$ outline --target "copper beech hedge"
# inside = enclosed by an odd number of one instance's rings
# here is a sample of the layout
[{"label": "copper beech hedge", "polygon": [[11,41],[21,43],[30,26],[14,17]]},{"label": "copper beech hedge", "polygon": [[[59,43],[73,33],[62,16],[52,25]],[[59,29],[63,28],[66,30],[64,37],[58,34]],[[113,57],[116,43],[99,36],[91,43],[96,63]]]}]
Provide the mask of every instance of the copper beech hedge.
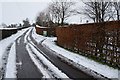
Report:
[{"label": "copper beech hedge", "polygon": [[57,40],[58,44],[63,47],[79,53],[83,55],[88,56],[103,62],[109,64],[110,64],[119,68],[120,68],[120,20],[118,21],[112,21],[100,23],[81,24],[79,25],[72,25],[65,27],[58,27],[56,28]]}]

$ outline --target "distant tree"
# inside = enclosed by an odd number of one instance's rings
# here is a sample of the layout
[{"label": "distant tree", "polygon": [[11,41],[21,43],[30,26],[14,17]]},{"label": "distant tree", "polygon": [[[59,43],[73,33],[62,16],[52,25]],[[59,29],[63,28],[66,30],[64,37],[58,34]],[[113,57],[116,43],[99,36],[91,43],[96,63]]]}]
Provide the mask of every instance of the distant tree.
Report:
[{"label": "distant tree", "polygon": [[22,27],[22,24],[20,22],[19,27]]},{"label": "distant tree", "polygon": [[44,18],[44,13],[42,12],[40,12],[36,19],[36,24],[40,26],[44,25],[43,24]]},{"label": "distant tree", "polygon": [[10,25],[12,28],[16,28],[17,26],[17,24],[12,24]]},{"label": "distant tree", "polygon": [[0,25],[4,28],[6,28],[8,26],[4,23],[3,23]]},{"label": "distant tree", "polygon": [[31,26],[29,22],[29,19],[27,17],[24,21],[23,19],[23,26],[26,27],[30,27]]},{"label": "distant tree", "polygon": [[37,25],[42,26],[48,27],[52,26],[53,22],[51,19],[50,14],[46,12],[47,13],[43,12],[40,12],[36,19],[36,23]]},{"label": "distant tree", "polygon": [[35,27],[36,25],[37,24],[33,23],[32,26]]}]

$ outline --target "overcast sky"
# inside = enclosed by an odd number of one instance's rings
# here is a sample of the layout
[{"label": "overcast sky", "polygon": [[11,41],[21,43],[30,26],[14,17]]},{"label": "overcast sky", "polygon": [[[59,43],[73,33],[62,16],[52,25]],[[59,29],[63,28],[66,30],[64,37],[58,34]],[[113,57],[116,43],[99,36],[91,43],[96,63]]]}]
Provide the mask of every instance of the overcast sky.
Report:
[{"label": "overcast sky", "polygon": [[[41,0],[38,2],[35,0],[28,0],[30,1],[23,0],[25,1],[21,0],[22,1],[17,0],[11,1],[7,0],[7,2],[0,2],[0,18],[1,16],[0,20],[0,24],[3,23],[7,24],[8,25],[14,23],[19,23],[21,22],[22,24],[22,20],[27,19],[25,18],[29,18],[30,21],[33,22],[35,21],[36,17],[38,14],[38,13],[47,8],[48,4],[52,1],[48,0]],[[70,17],[67,21],[67,22],[75,24],[74,23],[80,24],[78,23],[80,23],[80,19],[81,19],[83,18],[79,15],[77,15]],[[79,6],[78,4],[77,6]]]},{"label": "overcast sky", "polygon": [[48,4],[47,2],[38,2],[40,3],[36,2],[4,2],[0,5],[2,5],[2,22],[8,24],[14,23],[18,23],[26,18],[29,18],[31,20],[29,21],[34,21],[36,16],[37,16],[38,13],[46,8]]},{"label": "overcast sky", "polygon": [[[47,8],[48,4],[52,1],[55,1],[53,0],[0,0],[0,24],[3,23],[7,24],[8,25],[12,23],[18,23],[23,22],[21,21],[27,18],[29,18],[30,22],[34,22],[38,13]],[[87,19],[82,15],[75,15],[73,16],[69,18],[68,18],[67,22],[70,23],[72,23],[75,24],[73,23],[80,24],[82,19],[82,23],[85,23]],[[83,2],[82,4],[81,0],[67,0],[70,1],[74,1],[78,3],[78,2],[80,3],[75,6],[79,8],[80,11],[82,9],[78,7],[81,6],[83,6]],[[82,1],[87,1],[87,2],[91,0],[84,0]],[[108,1],[112,1],[110,0],[105,0]],[[116,0],[111,0],[114,1],[118,1]]]}]

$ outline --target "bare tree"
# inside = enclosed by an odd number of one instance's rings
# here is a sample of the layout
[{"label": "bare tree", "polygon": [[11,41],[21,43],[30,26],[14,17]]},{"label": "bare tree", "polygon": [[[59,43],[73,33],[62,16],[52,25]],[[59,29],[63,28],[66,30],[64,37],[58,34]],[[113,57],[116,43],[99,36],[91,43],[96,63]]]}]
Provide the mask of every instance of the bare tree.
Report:
[{"label": "bare tree", "polygon": [[4,23],[3,23],[0,25],[4,28],[6,28],[8,26]]},{"label": "bare tree", "polygon": [[39,12],[41,13],[37,16],[36,20],[36,24],[40,26],[44,26],[49,27],[51,26],[51,23],[53,23],[50,15],[49,12]]},{"label": "bare tree", "polygon": [[30,23],[28,18],[27,17],[24,21],[23,19],[23,26],[26,27],[30,27]]},{"label": "bare tree", "polygon": [[107,21],[111,19],[113,15],[112,16],[113,12],[112,14],[112,8],[111,10],[112,5],[111,2],[105,2],[102,0],[100,1],[102,2],[98,2],[95,0],[94,2],[90,1],[92,2],[84,2],[85,6],[83,10],[83,12],[78,11],[80,12],[77,13],[82,14],[93,20],[93,21],[99,23],[97,22],[102,22]]},{"label": "bare tree", "polygon": [[50,4],[48,8],[49,8],[50,16],[51,14],[52,18],[53,21],[58,23],[59,25],[60,21],[60,13],[59,9],[60,10],[58,5],[57,7],[57,3],[53,3],[51,4]]},{"label": "bare tree", "polygon": [[[82,2],[86,5],[85,6],[82,13],[81,11],[80,11],[77,13],[82,14],[86,16],[91,19],[96,23],[107,21],[110,21],[108,20],[112,19],[113,15],[112,4],[111,2],[106,2],[102,0],[100,1],[102,2],[97,2],[97,0],[89,2]],[[105,41],[105,25],[101,25],[101,26],[96,27],[99,29],[96,30],[95,35],[99,36],[99,40],[96,39],[96,47],[97,47],[101,48],[99,50],[100,53],[102,53],[102,51],[101,47],[102,49],[104,45],[101,43]],[[91,39],[94,40],[94,38]],[[102,56],[104,55],[99,55]],[[96,50],[97,52],[97,49]]]},{"label": "bare tree", "polygon": [[76,3],[71,2],[67,2],[67,0],[63,2],[59,1],[61,0],[57,0],[51,4],[49,8],[51,13],[56,21],[58,22],[56,23],[61,23],[59,24],[63,25],[65,20],[72,15],[72,11],[74,10],[71,9],[71,5],[72,6]]},{"label": "bare tree", "polygon": [[40,12],[36,19],[36,24],[42,26],[43,24],[44,17],[45,13],[44,12]]},{"label": "bare tree", "polygon": [[120,1],[116,2],[114,2],[113,5],[115,9],[116,13],[115,15],[117,16],[117,20],[120,20]]}]

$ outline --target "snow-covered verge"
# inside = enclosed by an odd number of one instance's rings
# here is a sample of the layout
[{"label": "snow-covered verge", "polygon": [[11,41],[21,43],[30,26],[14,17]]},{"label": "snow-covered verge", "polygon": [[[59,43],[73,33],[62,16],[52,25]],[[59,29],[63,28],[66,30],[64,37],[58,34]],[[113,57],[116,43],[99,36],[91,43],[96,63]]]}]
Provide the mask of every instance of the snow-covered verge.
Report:
[{"label": "snow-covered verge", "polygon": [[16,70],[16,47],[14,46],[16,46],[15,42],[14,42],[11,48],[9,53],[8,60],[6,67],[5,78],[16,78],[17,71]]},{"label": "snow-covered verge", "polygon": [[50,27],[45,27],[37,25],[36,26],[36,27],[41,28],[48,28]]},{"label": "snow-covered verge", "polygon": [[36,41],[38,44],[43,40],[47,38],[46,37],[39,35],[36,33],[36,30],[37,29],[33,28],[32,36]]},{"label": "snow-covered verge", "polygon": [[7,55],[7,48],[10,47],[11,44],[19,37],[29,29],[30,28],[27,28],[19,31],[15,34],[11,35],[11,36],[0,41],[0,72],[4,64],[3,62],[3,58]]},{"label": "snow-covered verge", "polygon": [[58,38],[54,37],[52,38],[48,37],[44,37],[40,35],[36,34],[35,29],[32,31],[34,31],[32,35],[34,39],[38,42],[38,45],[43,39],[44,41],[42,43],[43,46],[46,47],[51,50],[55,52],[56,55],[60,57],[64,60],[70,63],[71,64],[72,64],[80,69],[81,69],[86,72],[94,76],[95,75],[100,78],[102,77],[101,75],[105,76],[103,77],[112,78],[119,78],[120,74],[120,70],[116,69],[113,68],[106,65],[101,64],[87,58],[83,56],[70,52],[56,45],[54,41],[55,40]]},{"label": "snow-covered verge", "polygon": [[43,41],[42,45],[49,48],[50,49],[56,52],[56,54],[58,54],[62,56],[65,56],[63,57],[69,59],[69,60],[74,62],[78,64],[78,65],[76,65],[77,67],[79,64],[85,67],[98,73],[103,75],[108,78],[118,78],[120,75],[117,74],[120,72],[118,69],[115,69],[106,65],[101,64],[87,58],[82,56],[68,51],[60,47],[55,44],[54,40],[56,40],[56,38],[48,38],[44,41]]}]

